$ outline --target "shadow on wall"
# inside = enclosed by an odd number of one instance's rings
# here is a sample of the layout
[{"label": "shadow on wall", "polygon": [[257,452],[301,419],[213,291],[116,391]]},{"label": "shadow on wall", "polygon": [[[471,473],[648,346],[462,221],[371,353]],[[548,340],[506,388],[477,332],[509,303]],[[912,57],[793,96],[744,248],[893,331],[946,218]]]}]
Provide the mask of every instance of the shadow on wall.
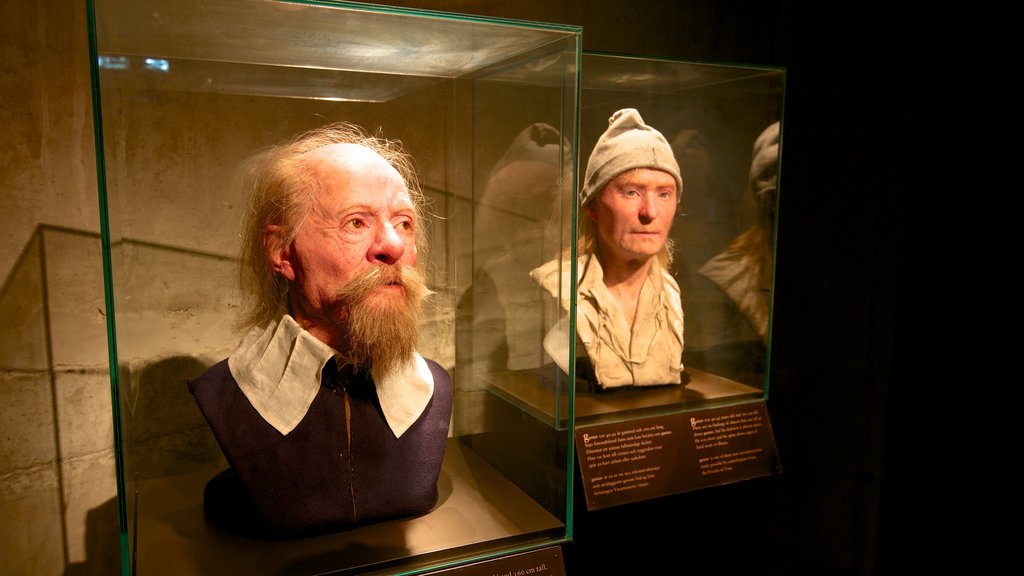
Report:
[{"label": "shadow on wall", "polygon": [[85,534],[85,548],[86,556],[84,561],[68,563],[63,571],[64,576],[88,576],[113,575],[121,573],[120,560],[118,521],[118,506],[116,498],[111,498],[101,505],[90,510],[86,513]]},{"label": "shadow on wall", "polygon": [[[125,434],[122,450],[124,457],[126,494],[135,494],[135,481],[223,468],[226,464],[213,436],[188,390],[187,380],[209,369],[210,362],[187,356],[173,356],[133,367],[122,367],[122,381],[130,384],[125,386],[126,393],[121,395],[122,415]],[[85,526],[85,559],[81,562],[67,563],[65,576],[103,576],[120,573],[120,546],[117,498],[112,498],[87,512]],[[131,524],[133,520],[129,517],[128,531],[134,532]]]},{"label": "shadow on wall", "polygon": [[188,389],[187,380],[204,373],[213,362],[188,356],[172,356],[148,362],[140,366],[122,366],[121,414],[125,438],[124,446],[126,483],[136,480],[173,476],[209,469],[223,464],[223,457],[214,437]]}]

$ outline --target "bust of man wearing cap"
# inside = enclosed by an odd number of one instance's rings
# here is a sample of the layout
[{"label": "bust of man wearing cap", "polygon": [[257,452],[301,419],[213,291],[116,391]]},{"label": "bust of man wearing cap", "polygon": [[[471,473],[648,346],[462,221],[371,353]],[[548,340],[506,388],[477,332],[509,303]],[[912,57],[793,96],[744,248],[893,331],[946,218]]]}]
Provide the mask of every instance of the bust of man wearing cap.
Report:
[{"label": "bust of man wearing cap", "polygon": [[[682,190],[680,170],[670,145],[660,132],[646,124],[636,109],[622,109],[613,114],[589,159],[580,198],[581,216],[577,256],[577,383],[584,376],[590,386],[576,389],[598,391],[625,388],[682,383],[683,315],[679,286],[668,270],[672,255],[669,235]],[[569,262],[555,260],[534,269],[530,276],[552,295],[558,298],[564,311],[569,310]],[[548,333],[544,349],[561,368],[568,372],[568,318],[564,318]]]}]

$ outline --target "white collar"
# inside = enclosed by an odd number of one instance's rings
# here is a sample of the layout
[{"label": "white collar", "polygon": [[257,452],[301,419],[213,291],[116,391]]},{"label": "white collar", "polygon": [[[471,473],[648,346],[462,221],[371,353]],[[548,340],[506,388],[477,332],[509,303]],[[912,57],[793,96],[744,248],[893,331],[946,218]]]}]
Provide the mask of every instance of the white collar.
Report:
[{"label": "white collar", "polygon": [[[291,316],[286,314],[277,322],[273,322],[262,328],[255,328],[246,335],[228,359],[229,368],[240,389],[264,420],[285,435],[291,432],[305,416],[321,385],[321,372],[328,360],[338,354],[333,348],[317,339],[297,324]],[[396,437],[400,437],[421,415],[433,395],[433,377],[427,364],[421,355],[415,353],[404,366],[387,374],[372,374],[381,408],[389,426]]]}]

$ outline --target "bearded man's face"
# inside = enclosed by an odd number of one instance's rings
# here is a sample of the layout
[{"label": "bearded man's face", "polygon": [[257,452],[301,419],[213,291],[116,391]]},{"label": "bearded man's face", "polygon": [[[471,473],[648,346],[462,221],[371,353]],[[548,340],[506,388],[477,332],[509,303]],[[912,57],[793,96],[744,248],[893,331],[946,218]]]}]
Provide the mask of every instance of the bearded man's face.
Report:
[{"label": "bearded man's face", "polygon": [[408,357],[415,348],[421,303],[426,291],[422,278],[415,269],[418,213],[400,173],[378,154],[363,146],[352,144],[334,144],[310,152],[304,160],[318,185],[310,210],[290,243],[276,247],[268,253],[272,268],[290,282],[290,313],[302,327],[356,364],[373,363],[376,369]]}]

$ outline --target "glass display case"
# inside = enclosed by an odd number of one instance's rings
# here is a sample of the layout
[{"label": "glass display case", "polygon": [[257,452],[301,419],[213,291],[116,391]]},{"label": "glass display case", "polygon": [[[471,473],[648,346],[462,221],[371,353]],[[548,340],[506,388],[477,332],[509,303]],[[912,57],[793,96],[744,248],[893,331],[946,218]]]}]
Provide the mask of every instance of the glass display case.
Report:
[{"label": "glass display case", "polygon": [[[536,392],[563,411],[556,425],[558,445],[514,463],[516,474],[484,448],[514,421],[537,420],[538,416],[506,401],[496,410],[493,381],[508,365],[493,362],[500,350],[538,348],[549,314],[570,316],[524,304],[519,290],[531,267],[573,248],[580,28],[572,26],[483,18],[345,2],[247,0],[91,0],[89,18],[109,348],[114,414],[123,573],[143,575],[201,573],[235,574],[418,573],[448,569],[557,546],[571,538],[572,395],[567,374],[535,366]],[[204,486],[229,465],[189,392],[188,382],[233,353],[242,336],[236,322],[246,286],[237,280],[248,194],[238,186],[239,169],[253,154],[309,130],[341,120],[400,143],[411,157],[424,197],[419,260],[429,292],[419,324],[418,352],[447,370],[453,382],[453,408],[434,505],[424,513],[301,538],[262,541],[213,526],[204,517]],[[493,286],[509,289],[517,327],[507,332],[486,298],[506,299]],[[529,424],[516,432],[523,444],[546,443]]]},{"label": "glass display case", "polygon": [[[684,187],[670,233],[673,254],[669,269],[680,288],[684,318],[683,368],[689,375],[689,384],[677,389],[684,394],[675,400],[681,408],[704,407],[747,397],[760,398],[767,394],[775,227],[777,220],[778,182],[785,73],[783,69],[693,63],[584,52],[582,61],[580,119],[580,169],[583,173],[590,153],[614,112],[624,108],[636,108],[646,123],[666,136],[678,163]],[[603,407],[586,408],[587,401],[581,394],[577,399],[576,422],[587,422],[609,408]],[[772,134],[775,147],[764,147],[757,141]]]},{"label": "glass display case", "polygon": [[[682,384],[593,391],[578,389],[574,399],[575,433],[588,505],[598,507],[775,473],[781,470],[765,405],[768,393],[775,231],[778,220],[785,69],[690,62],[586,52],[582,55],[579,135],[580,181],[582,187],[591,155],[614,115],[622,109],[635,109],[645,124],[663,134],[678,165],[683,186],[669,234],[671,256],[665,268],[678,286],[682,310]],[[591,217],[592,208],[579,208],[581,222]]]}]

